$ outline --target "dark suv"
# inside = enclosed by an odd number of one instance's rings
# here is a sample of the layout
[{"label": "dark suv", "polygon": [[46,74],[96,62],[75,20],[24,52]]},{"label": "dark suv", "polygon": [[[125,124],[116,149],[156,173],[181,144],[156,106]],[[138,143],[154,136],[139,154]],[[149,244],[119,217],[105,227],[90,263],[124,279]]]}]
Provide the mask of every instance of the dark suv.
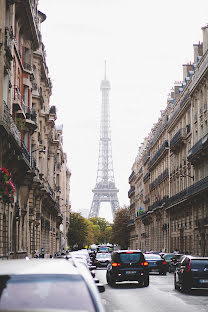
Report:
[{"label": "dark suv", "polygon": [[110,286],[114,286],[116,282],[129,281],[137,281],[143,286],[149,286],[149,270],[148,263],[145,258],[142,252],[138,250],[120,250],[112,253],[112,258],[110,262],[107,267],[106,277],[107,281]]},{"label": "dark suv", "polygon": [[208,288],[208,257],[201,257],[186,255],[188,256],[183,256],[179,262],[177,263],[176,268],[174,275],[174,279],[175,289],[179,290],[180,288],[182,292],[188,292],[193,288]]}]

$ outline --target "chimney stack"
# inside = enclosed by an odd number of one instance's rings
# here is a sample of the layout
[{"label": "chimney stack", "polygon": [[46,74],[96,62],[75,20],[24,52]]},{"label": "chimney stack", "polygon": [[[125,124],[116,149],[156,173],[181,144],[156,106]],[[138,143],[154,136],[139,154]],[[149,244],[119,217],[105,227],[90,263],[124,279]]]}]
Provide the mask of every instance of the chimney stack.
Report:
[{"label": "chimney stack", "polygon": [[202,56],[203,54],[203,44],[199,42],[198,44],[194,44],[193,46],[194,50],[194,64],[198,64],[197,63],[198,59],[197,61],[198,56]]},{"label": "chimney stack", "polygon": [[203,54],[205,54],[206,50],[207,52],[208,46],[208,25],[205,26],[201,28],[203,33]]},{"label": "chimney stack", "polygon": [[189,76],[189,71],[192,71],[193,70],[193,66],[190,62],[190,64],[183,64],[183,81],[185,81],[185,78]]}]

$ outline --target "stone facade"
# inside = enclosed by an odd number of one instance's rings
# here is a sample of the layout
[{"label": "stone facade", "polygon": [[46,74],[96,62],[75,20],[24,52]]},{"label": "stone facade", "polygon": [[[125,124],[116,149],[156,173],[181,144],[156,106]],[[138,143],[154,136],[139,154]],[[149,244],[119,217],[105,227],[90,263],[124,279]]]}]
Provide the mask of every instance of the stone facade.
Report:
[{"label": "stone facade", "polygon": [[161,112],[161,116],[142,145],[132,168],[132,172],[129,178],[130,188],[129,194],[130,202],[131,219],[129,225],[131,232],[130,247],[145,250],[153,250],[170,252],[177,250],[183,253],[189,253],[208,256],[208,133],[207,123],[208,119],[207,111],[208,97],[208,26],[202,27],[203,35],[203,43],[194,44],[194,59],[193,63],[183,65],[183,81],[175,84],[168,99],[165,110]]},{"label": "stone facade", "polygon": [[13,203],[0,199],[0,258],[21,258],[27,255],[31,257],[38,253],[44,253],[46,257],[64,249],[66,250],[67,245],[66,234],[68,230],[70,205],[69,196],[70,189],[69,185],[71,173],[67,166],[67,157],[63,150],[63,127],[55,125],[56,117],[56,106],[50,106],[50,98],[52,90],[52,85],[48,73],[45,55],[45,49],[41,39],[40,25],[46,18],[45,14],[39,11],[37,7],[38,0],[22,0],[16,1],[0,0],[0,167],[8,169],[16,189]]}]

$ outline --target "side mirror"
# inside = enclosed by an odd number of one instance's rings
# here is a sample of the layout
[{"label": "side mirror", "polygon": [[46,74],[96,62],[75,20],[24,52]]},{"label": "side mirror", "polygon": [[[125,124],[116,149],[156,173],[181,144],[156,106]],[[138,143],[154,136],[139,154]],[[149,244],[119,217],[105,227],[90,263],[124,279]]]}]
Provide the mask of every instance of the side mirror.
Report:
[{"label": "side mirror", "polygon": [[102,284],[98,284],[95,286],[97,286],[99,293],[101,293],[105,292],[105,286]]}]

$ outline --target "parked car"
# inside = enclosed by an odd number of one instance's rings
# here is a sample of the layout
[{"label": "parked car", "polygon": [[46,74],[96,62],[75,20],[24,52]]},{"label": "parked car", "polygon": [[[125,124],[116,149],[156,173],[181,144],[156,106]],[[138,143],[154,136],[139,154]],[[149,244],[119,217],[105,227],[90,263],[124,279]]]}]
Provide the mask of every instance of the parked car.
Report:
[{"label": "parked car", "polygon": [[169,269],[168,269],[170,273],[174,272],[177,264],[181,259],[184,255],[185,254],[174,254],[174,255],[171,259],[171,260],[169,264]]},{"label": "parked car", "polygon": [[[28,311],[45,310],[50,311],[60,311],[62,310],[75,311],[79,310],[95,312],[95,311],[104,312],[104,310],[98,290],[89,272],[73,265],[72,261],[64,259],[40,259],[38,260],[34,259],[28,260],[22,259],[20,260],[2,260],[0,267],[0,283],[1,287],[0,298],[0,310],[19,311],[27,310]],[[104,287],[100,287],[100,291],[104,291]]]},{"label": "parked car", "polygon": [[94,261],[94,265],[97,267],[104,267],[108,265],[111,260],[111,254],[109,253],[97,253],[95,258]]},{"label": "parked car", "polygon": [[149,267],[149,271],[152,272],[157,272],[161,275],[166,275],[167,273],[168,265],[167,267],[167,262],[158,254],[147,254],[145,253],[144,255],[146,260],[148,263]]},{"label": "parked car", "polygon": [[166,253],[161,256],[165,259],[165,260],[167,264],[167,269],[169,273],[170,271],[170,266],[172,257],[176,254],[173,253]]},{"label": "parked car", "polygon": [[143,286],[149,286],[149,272],[148,263],[145,259],[144,255],[141,251],[137,250],[120,250],[118,251],[114,251],[111,255],[112,258],[110,262],[107,267],[106,277],[107,281],[110,286],[114,286],[116,282],[129,281],[137,281]]},{"label": "parked car", "polygon": [[181,260],[177,263],[176,268],[174,275],[174,281],[175,289],[179,290],[179,289],[183,292],[188,292],[193,288],[208,288],[208,257],[200,257],[194,256],[186,255],[181,258]]}]

